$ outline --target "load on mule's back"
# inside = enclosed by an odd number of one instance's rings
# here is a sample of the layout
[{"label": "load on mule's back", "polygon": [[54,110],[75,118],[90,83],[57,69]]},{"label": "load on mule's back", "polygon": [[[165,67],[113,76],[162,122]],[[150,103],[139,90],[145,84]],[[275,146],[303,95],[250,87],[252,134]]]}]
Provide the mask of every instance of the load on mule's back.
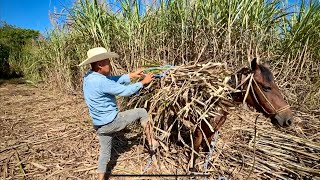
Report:
[{"label": "load on mule's back", "polygon": [[[183,129],[188,129],[194,132],[193,147],[198,153],[201,143],[207,151],[209,143],[213,137],[214,131],[220,128],[226,119],[228,106],[235,104],[235,103],[245,101],[250,105],[267,116],[271,118],[272,122],[281,126],[287,126],[292,124],[292,113],[288,105],[282,97],[279,89],[275,83],[272,74],[268,68],[262,65],[258,64],[255,58],[251,61],[251,68],[243,68],[235,74],[231,74],[227,69],[225,64],[208,62],[203,64],[196,64],[180,66],[175,68],[155,86],[154,93],[151,99],[147,96],[146,103],[149,107],[149,111],[157,115],[154,117],[157,127],[168,133],[159,133],[160,140],[170,142],[175,138],[186,145],[187,140],[190,136],[188,132],[183,137]],[[228,82],[223,82],[226,76],[231,76]],[[169,137],[175,134],[178,135],[169,140]],[[142,91],[139,100],[144,98]]]}]

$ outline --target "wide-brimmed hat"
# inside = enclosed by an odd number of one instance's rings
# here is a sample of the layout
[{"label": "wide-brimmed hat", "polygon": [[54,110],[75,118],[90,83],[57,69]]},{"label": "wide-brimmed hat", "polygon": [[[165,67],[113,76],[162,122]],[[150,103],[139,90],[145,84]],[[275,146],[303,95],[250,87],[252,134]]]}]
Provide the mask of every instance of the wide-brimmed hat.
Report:
[{"label": "wide-brimmed hat", "polygon": [[87,54],[88,58],[79,64],[78,66],[84,65],[99,61],[106,59],[113,58],[117,58],[120,56],[116,53],[112,52],[106,50],[105,48],[101,47],[98,47],[88,50]]}]

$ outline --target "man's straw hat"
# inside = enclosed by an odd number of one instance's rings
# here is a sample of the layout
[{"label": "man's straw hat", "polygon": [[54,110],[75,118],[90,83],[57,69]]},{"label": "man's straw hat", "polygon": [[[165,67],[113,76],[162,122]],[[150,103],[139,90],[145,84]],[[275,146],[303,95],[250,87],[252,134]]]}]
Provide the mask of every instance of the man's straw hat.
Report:
[{"label": "man's straw hat", "polygon": [[107,51],[105,48],[101,47],[98,47],[88,50],[87,54],[88,58],[79,64],[79,66],[88,64],[99,61],[106,59],[113,58],[117,58],[120,56],[116,53]]}]

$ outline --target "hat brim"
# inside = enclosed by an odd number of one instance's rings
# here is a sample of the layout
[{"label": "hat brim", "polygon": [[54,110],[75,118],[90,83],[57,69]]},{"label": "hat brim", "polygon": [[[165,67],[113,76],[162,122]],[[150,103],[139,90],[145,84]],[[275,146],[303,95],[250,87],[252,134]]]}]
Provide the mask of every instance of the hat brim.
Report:
[{"label": "hat brim", "polygon": [[116,53],[112,52],[106,52],[104,53],[98,54],[89,58],[88,58],[79,64],[78,66],[86,65],[94,62],[100,61],[106,59],[113,58],[117,58],[120,56]]}]

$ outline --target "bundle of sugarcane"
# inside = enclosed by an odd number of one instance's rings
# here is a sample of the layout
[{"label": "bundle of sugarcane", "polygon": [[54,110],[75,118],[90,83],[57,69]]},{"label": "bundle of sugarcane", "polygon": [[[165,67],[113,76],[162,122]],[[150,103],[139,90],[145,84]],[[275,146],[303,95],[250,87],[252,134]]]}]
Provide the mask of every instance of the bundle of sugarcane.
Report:
[{"label": "bundle of sugarcane", "polygon": [[[224,82],[226,77],[230,75],[231,73],[225,64],[220,63],[206,62],[208,63],[186,65],[174,67],[170,67],[162,70],[167,72],[165,76],[159,80],[154,82],[140,92],[139,96],[132,98],[129,104],[133,104],[137,106],[145,106],[154,116],[153,118],[155,122],[163,122],[173,118],[178,120],[191,129],[200,121],[208,121],[208,119],[214,117],[217,113],[216,108],[223,108],[225,104],[230,104],[230,98],[228,95],[229,92],[234,90]],[[166,131],[169,129],[163,129]]]}]

